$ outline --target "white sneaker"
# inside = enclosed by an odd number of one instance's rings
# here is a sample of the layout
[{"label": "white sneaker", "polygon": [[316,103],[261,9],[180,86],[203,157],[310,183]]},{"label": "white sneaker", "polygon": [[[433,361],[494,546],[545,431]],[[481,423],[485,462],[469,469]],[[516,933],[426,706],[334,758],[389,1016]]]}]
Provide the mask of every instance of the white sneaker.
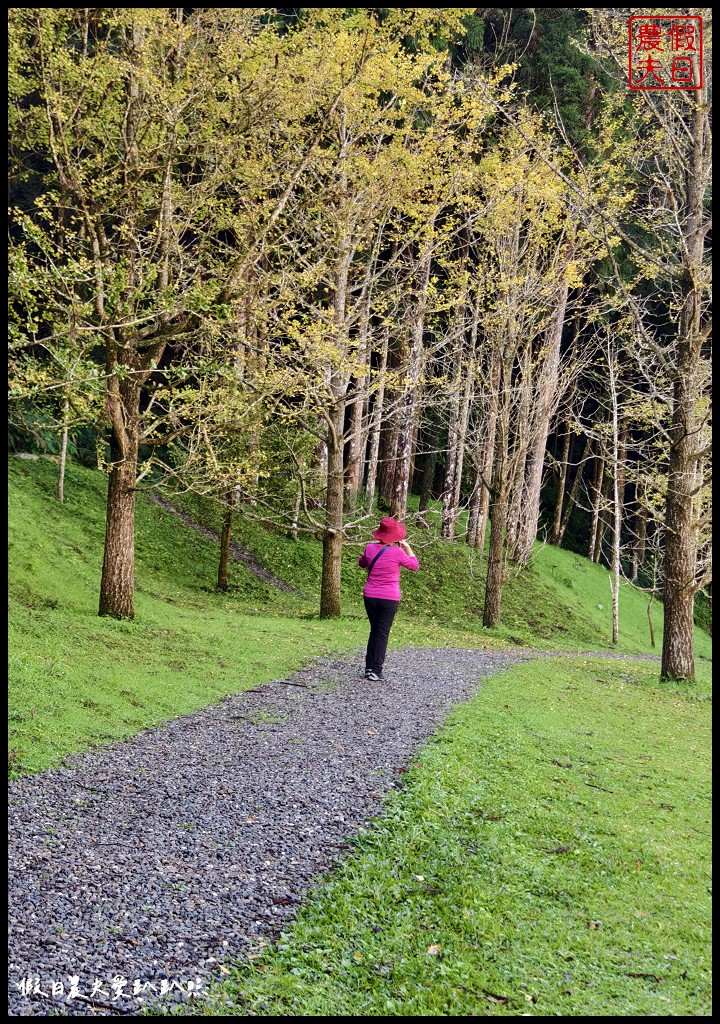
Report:
[{"label": "white sneaker", "polygon": [[372,681],[379,681],[381,677],[371,670],[365,671],[365,679]]}]

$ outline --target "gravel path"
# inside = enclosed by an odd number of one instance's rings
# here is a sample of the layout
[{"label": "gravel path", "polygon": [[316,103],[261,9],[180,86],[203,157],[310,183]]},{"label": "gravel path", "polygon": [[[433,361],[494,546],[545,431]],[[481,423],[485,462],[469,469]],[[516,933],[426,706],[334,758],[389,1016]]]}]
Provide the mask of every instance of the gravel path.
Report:
[{"label": "gravel path", "polygon": [[293,676],[223,700],[220,704],[175,720],[108,749],[76,756],[66,767],[9,783],[10,964],[9,1007],[11,1015],[136,1015],[140,1006],[171,989],[165,998],[185,1002],[192,987],[199,991],[220,965],[279,933],[314,877],[340,857],[350,835],[378,811],[386,791],[400,784],[400,770],[456,702],[470,696],[483,678],[529,656],[520,652],[415,649],[389,653],[384,681],[373,684],[358,678],[362,660],[321,659]]}]

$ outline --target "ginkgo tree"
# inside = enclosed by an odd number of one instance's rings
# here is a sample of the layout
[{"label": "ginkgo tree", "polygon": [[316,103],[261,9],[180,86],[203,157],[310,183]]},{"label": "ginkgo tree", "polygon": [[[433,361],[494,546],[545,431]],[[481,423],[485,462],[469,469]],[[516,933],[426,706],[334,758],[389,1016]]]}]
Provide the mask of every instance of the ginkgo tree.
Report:
[{"label": "ginkgo tree", "polygon": [[577,213],[568,202],[567,190],[537,154],[537,149],[550,144],[537,119],[521,107],[517,110],[524,132],[508,129],[478,164],[477,187],[485,214],[478,220],[472,241],[476,285],[474,358],[481,370],[475,391],[476,410],[471,415],[470,445],[477,475],[471,512],[470,530],[477,535],[480,515],[488,508],[491,525],[483,622],[490,627],[499,621],[506,548],[511,548],[517,562],[526,562],[537,528],[541,475],[550,420],[566,380],[560,369],[560,350],[570,287],[577,287],[587,244],[578,231]]},{"label": "ginkgo tree", "polygon": [[[73,311],[66,319],[83,348],[91,347],[103,367],[109,445],[107,519],[99,614],[134,617],[134,513],[140,441],[155,410],[147,392],[156,372],[195,359],[207,317],[222,318],[226,297],[221,292],[226,266],[220,242],[227,228],[228,183],[251,176],[253,143],[278,116],[278,97],[271,80],[273,33],[262,31],[257,10],[130,9],[99,11],[84,9],[14,9],[10,15],[12,105],[22,114],[12,118],[11,145],[26,158],[19,171],[32,175],[33,161],[46,161],[37,197],[16,221],[12,239],[34,280],[53,281],[53,302],[26,341],[50,346],[62,320],[57,310]],[[258,199],[255,216],[262,222],[268,210]]]},{"label": "ginkgo tree", "polygon": [[608,97],[618,140],[637,179],[633,206],[622,222],[624,244],[636,271],[632,283],[618,266],[615,282],[636,318],[635,351],[639,371],[645,375],[651,389],[654,376],[670,380],[670,391],[662,398],[667,426],[668,473],[663,522],[664,546],[664,625],[661,675],[671,679],[694,678],[694,597],[710,581],[708,491],[711,460],[709,374],[711,315],[709,239],[712,223],[709,208],[711,184],[711,79],[712,11],[708,8],[693,10],[702,19],[706,51],[702,81],[694,89],[635,90],[630,101],[626,95],[627,23],[604,9],[592,12],[592,28],[598,53],[615,72],[623,87]]},{"label": "ginkgo tree", "polygon": [[[327,481],[322,522],[323,558],[320,615],[330,617],[340,615],[340,560],[346,524],[346,441],[356,445],[350,480],[351,491],[358,493],[363,419],[379,411],[379,395],[383,393],[382,419],[397,423],[391,451],[385,453],[398,467],[394,474],[395,512],[404,511],[408,488],[412,425],[422,363],[431,260],[438,238],[434,227],[440,211],[456,192],[463,172],[462,157],[482,119],[483,104],[451,81],[439,52],[428,46],[409,52],[402,41],[413,18],[404,26],[398,15],[378,21],[372,11],[312,13],[313,34],[305,40],[297,73],[307,75],[303,91],[341,97],[324,119],[316,146],[283,216],[288,225],[272,257],[276,269],[278,299],[271,320],[271,335],[304,384],[302,425],[321,441]],[[395,364],[378,373],[372,357],[387,338]],[[443,14],[447,27],[458,24],[458,12]]]}]

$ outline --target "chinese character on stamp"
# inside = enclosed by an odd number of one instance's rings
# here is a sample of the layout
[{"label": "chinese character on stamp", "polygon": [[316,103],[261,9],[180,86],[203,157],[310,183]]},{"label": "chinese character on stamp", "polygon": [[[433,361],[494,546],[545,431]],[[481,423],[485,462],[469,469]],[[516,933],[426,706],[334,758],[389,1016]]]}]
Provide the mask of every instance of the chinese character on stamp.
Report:
[{"label": "chinese character on stamp", "polygon": [[673,89],[700,90],[703,82],[703,24],[701,15],[664,14],[660,15],[634,15],[629,18],[628,55],[628,81],[632,90],[668,90]]}]

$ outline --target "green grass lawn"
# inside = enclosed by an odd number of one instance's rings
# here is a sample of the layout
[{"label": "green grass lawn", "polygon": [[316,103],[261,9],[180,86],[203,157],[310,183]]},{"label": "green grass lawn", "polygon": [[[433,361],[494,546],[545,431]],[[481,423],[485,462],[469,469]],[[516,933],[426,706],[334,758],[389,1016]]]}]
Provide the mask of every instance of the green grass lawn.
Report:
[{"label": "green grass lawn", "polygon": [[384,814],[355,841],[353,856],[319,883],[278,945],[257,948],[199,1008],[206,1015],[317,1016],[447,1016],[488,1015],[579,1016],[710,1015],[710,709],[708,680],[694,687],[658,684],[654,667],[638,662],[544,659],[492,678],[472,701],[459,707],[415,760],[402,791],[389,800]]}]

